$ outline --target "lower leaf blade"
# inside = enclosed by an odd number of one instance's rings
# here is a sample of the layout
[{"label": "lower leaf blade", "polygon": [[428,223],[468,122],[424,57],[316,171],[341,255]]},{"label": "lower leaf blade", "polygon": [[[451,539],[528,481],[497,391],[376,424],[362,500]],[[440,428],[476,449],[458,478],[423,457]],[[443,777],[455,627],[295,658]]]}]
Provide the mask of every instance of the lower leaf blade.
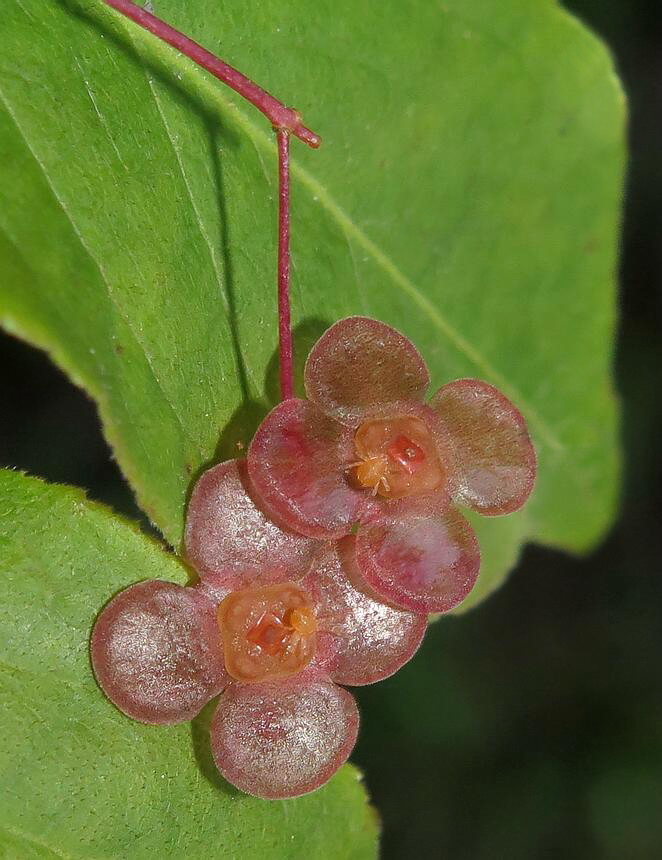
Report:
[{"label": "lower leaf blade", "polygon": [[205,712],[191,724],[168,727],[145,726],[128,720],[107,701],[96,685],[89,665],[88,640],[95,616],[111,595],[138,579],[160,577],[184,584],[188,576],[179,562],[129,524],[87,500],[80,491],[49,485],[15,472],[0,472],[0,622],[4,633],[0,654],[0,689],[4,706],[0,722],[5,739],[0,768],[5,797],[0,836],[0,853],[29,858],[63,857],[146,858],[165,856],[209,857],[210,853],[240,853],[243,858],[323,857],[362,858],[376,855],[376,827],[356,770],[347,766],[326,786],[308,797],[276,804],[246,796],[224,782],[211,765]]}]

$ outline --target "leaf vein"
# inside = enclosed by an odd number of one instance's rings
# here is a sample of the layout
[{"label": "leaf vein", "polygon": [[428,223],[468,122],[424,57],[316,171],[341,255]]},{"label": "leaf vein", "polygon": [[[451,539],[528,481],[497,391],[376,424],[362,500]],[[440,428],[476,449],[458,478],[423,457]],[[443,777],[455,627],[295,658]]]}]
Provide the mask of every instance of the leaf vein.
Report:
[{"label": "leaf vein", "polygon": [[565,450],[565,446],[539,413],[507,379],[455,328],[437,308],[396,265],[391,259],[343,210],[323,185],[304,169],[293,163],[292,170],[336,219],[349,237],[353,237],[360,246],[373,257],[378,266],[389,275],[394,284],[411,297],[440,332],[479,369],[488,376],[525,411],[529,419],[537,427],[540,438],[551,448],[558,451]]},{"label": "leaf vein", "polygon": [[4,832],[29,844],[49,852],[52,856],[66,860],[76,860],[75,855],[67,854],[35,836],[10,825],[4,821],[0,827]]},{"label": "leaf vein", "polygon": [[211,262],[215,273],[220,295],[226,312],[230,309],[224,282],[214,248],[209,235],[203,223],[199,209],[195,201],[190,183],[182,162],[181,154],[164,114],[160,99],[155,91],[154,84],[146,69],[145,72],[148,86],[167,137],[176,159],[198,227],[202,238],[208,249]]},{"label": "leaf vein", "polygon": [[24,141],[27,148],[42,174],[55,199],[71,226],[74,233],[85,252],[98,270],[110,300],[118,315],[125,324],[136,342],[140,347],[155,382],[163,397],[164,401],[172,412],[181,430],[184,437],[194,444],[201,460],[205,460],[206,456],[197,440],[195,440],[187,430],[175,406],[167,394],[163,385],[153,365],[153,358],[136,334],[129,320],[123,313],[111,287],[109,280],[102,266],[89,249],[72,215],[56,190],[46,168],[31,145],[2,89],[0,89],[0,99]]},{"label": "leaf vein", "polygon": [[128,171],[128,168],[122,157],[118,147],[104,117],[97,104],[96,98],[83,70],[78,57],[74,57],[75,64],[79,71],[85,88],[96,115],[105,132],[109,142],[117,156],[124,169]]}]

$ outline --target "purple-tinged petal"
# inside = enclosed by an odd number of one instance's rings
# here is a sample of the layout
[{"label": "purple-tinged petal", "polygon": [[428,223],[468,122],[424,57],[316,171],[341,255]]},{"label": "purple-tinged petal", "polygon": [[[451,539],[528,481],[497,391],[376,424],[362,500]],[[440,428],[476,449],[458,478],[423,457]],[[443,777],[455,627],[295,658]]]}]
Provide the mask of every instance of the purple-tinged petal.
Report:
[{"label": "purple-tinged petal", "polygon": [[326,670],[335,682],[349,686],[371,684],[392,675],[412,657],[420,645],[427,626],[427,615],[410,612],[386,604],[362,579],[355,560],[355,538],[351,535],[329,549],[315,565],[302,585],[316,600],[318,626],[316,663]]},{"label": "purple-tinged petal", "polygon": [[392,502],[381,514],[360,527],[356,542],[356,554],[359,570],[370,586],[387,601],[405,609],[421,613],[446,612],[458,605],[469,593],[476,581],[480,564],[480,553],[475,535],[470,525],[454,508],[439,510],[434,496]]},{"label": "purple-tinged petal", "polygon": [[446,426],[453,443],[458,480],[455,498],[458,503],[487,516],[507,514],[520,508],[532,492],[536,471],[536,456],[523,416],[511,402],[497,389],[485,382],[475,379],[460,379],[443,386],[433,397],[430,404]]},{"label": "purple-tinged petal", "polygon": [[255,494],[250,485],[245,460],[232,460],[218,465],[203,473],[194,488],[188,508],[185,538],[187,558],[203,579],[210,579],[218,586],[232,590],[286,580],[295,581],[304,576],[309,569],[315,554],[320,548],[319,542],[280,528],[259,507],[254,499]]},{"label": "purple-tinged petal", "polygon": [[268,414],[258,429],[248,452],[248,467],[251,480],[261,501],[285,527],[309,536],[322,539],[334,539],[349,533],[354,523],[375,503],[366,492],[353,488],[348,481],[348,467],[356,459],[352,430],[327,416],[312,403],[298,399],[290,399],[280,404]]},{"label": "purple-tinged petal", "polygon": [[310,792],[324,784],[346,760],[354,746],[358,729],[358,711],[353,698],[348,692],[323,679],[306,676],[287,681],[252,685],[232,684],[221,698],[211,724],[211,748],[216,765],[225,779],[246,793],[265,798],[282,798],[298,796]]},{"label": "purple-tinged petal", "polygon": [[191,589],[167,582],[155,580],[133,585],[119,594],[106,606],[97,619],[91,639],[91,659],[96,678],[108,698],[126,715],[145,723],[170,724],[188,720],[195,716],[208,701],[222,690],[228,680],[220,647],[220,635],[213,608],[203,597]]},{"label": "purple-tinged petal", "polygon": [[406,337],[386,324],[370,318],[355,316],[338,321],[325,332],[311,350],[305,366],[305,386],[308,397],[326,412],[345,424],[355,427],[369,410],[377,405],[402,400],[422,400],[429,383],[429,375],[425,362],[416,348]]}]

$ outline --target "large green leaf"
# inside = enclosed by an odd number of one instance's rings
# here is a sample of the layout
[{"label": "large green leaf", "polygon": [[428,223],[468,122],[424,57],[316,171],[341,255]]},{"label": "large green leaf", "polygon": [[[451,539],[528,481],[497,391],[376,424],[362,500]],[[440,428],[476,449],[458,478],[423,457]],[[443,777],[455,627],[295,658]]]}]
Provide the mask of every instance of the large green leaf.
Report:
[{"label": "large green leaf", "polygon": [[0,471],[0,678],[2,750],[0,764],[3,805],[0,823],[0,857],[27,858],[240,858],[244,860],[276,858],[365,858],[375,856],[376,824],[355,770],[348,766],[320,791],[293,801],[263,801],[240,794],[220,778],[211,761],[206,730],[209,712],[189,724],[171,727],[144,726],[125,718],[105,699],[95,683],[89,664],[88,639],[96,613],[114,592],[140,579],[159,578],[186,583],[187,573],[173,556],[101,507],[87,502],[80,491],[46,484],[12,471]]},{"label": "large green leaf", "polygon": [[[581,551],[593,543],[609,523],[616,492],[615,403],[609,379],[614,321],[614,270],[623,166],[623,99],[604,46],[550,0],[461,0],[358,3],[300,0],[158,0],[158,12],[297,106],[325,141],[318,153],[294,144],[294,317],[299,329],[299,355],[326,323],[358,311],[397,325],[416,341],[430,363],[435,384],[463,375],[481,376],[498,385],[526,412],[541,460],[538,487],[526,510],[506,522],[480,524],[485,569],[477,599],[500,582],[526,538]],[[96,398],[108,438],[143,507],[175,547],[180,543],[186,491],[201,465],[249,440],[257,417],[274,399],[275,155],[273,137],[261,116],[186,60],[94,0],[4,0],[0,68],[0,211],[1,319],[8,329],[42,347]]]}]

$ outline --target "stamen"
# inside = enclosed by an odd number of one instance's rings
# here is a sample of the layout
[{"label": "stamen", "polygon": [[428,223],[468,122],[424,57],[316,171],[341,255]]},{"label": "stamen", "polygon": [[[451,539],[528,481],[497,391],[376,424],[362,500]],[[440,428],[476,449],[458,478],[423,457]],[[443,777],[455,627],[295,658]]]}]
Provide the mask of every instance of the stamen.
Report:
[{"label": "stamen", "polygon": [[286,616],[286,623],[290,629],[303,636],[308,636],[317,631],[317,622],[312,609],[307,607],[299,607],[289,610]]}]

